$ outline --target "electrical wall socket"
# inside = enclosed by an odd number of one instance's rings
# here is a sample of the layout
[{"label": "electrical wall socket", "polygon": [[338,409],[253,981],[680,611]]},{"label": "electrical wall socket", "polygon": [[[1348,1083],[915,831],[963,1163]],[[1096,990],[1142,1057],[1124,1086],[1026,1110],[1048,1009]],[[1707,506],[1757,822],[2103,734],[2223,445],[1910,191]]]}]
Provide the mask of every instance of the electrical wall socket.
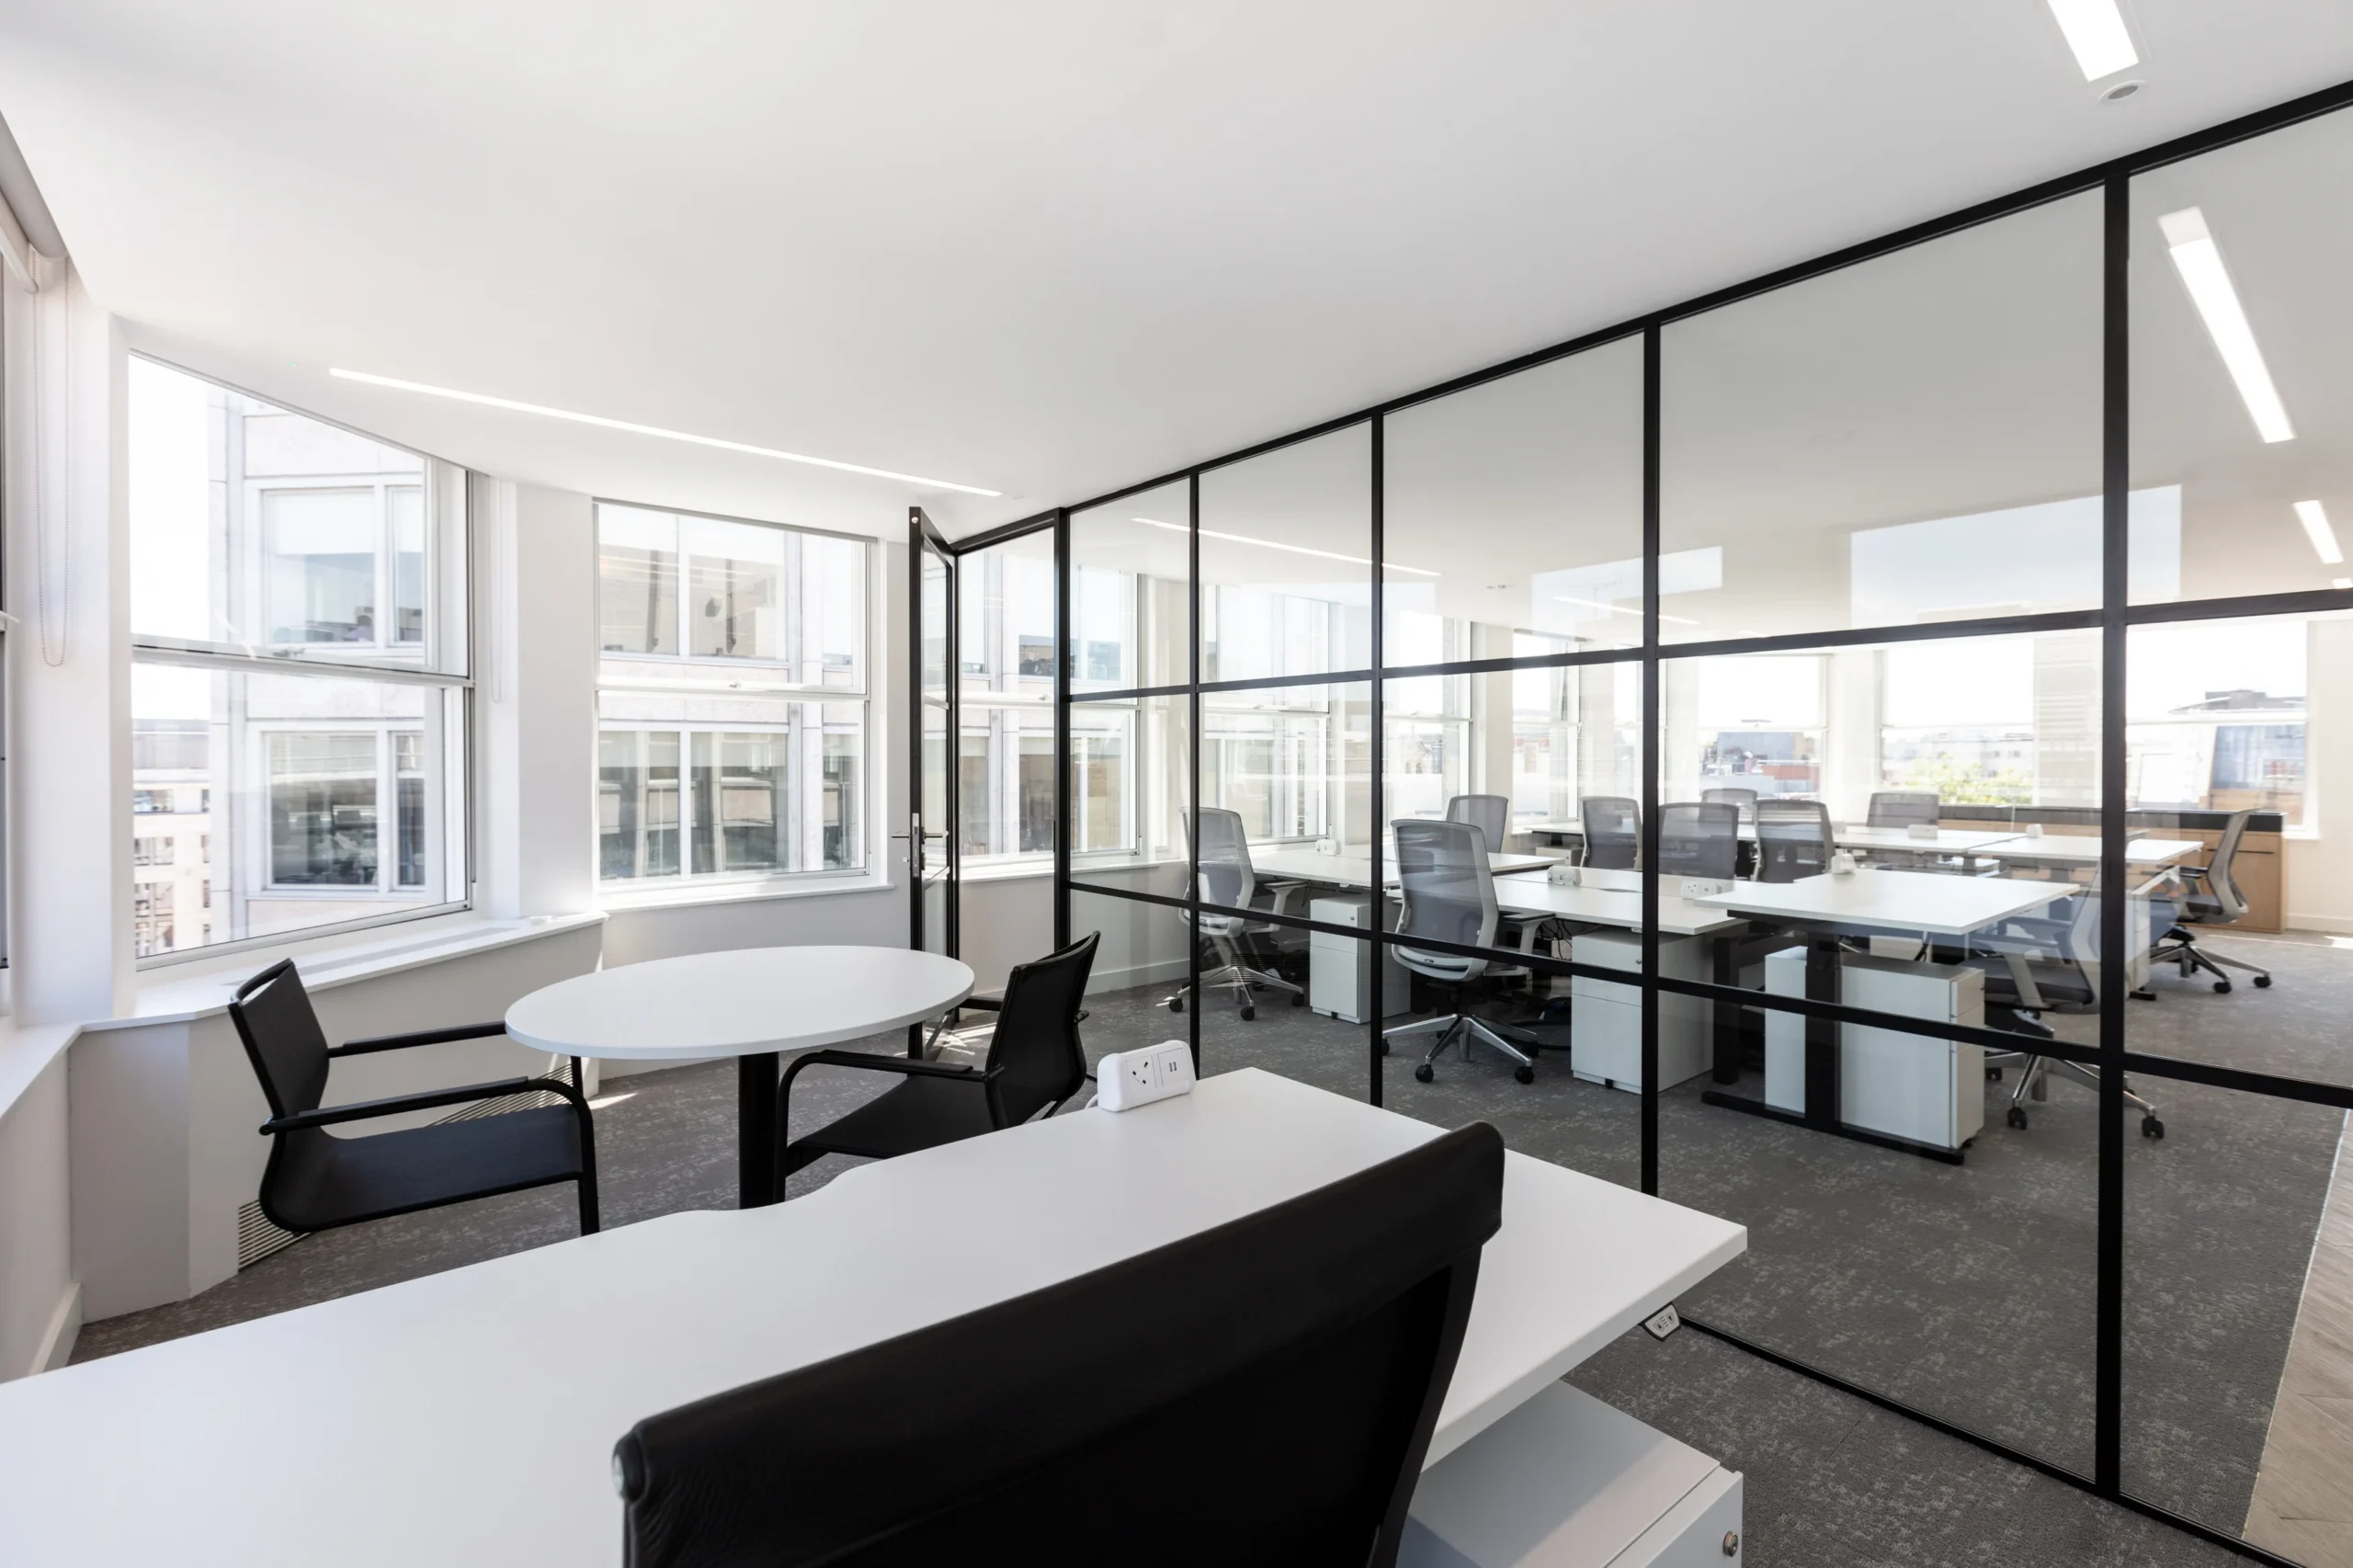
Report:
[{"label": "electrical wall socket", "polygon": [[1129,1051],[1109,1053],[1098,1061],[1097,1108],[1119,1112],[1191,1091],[1194,1082],[1193,1063],[1188,1047],[1182,1041],[1171,1040]]}]

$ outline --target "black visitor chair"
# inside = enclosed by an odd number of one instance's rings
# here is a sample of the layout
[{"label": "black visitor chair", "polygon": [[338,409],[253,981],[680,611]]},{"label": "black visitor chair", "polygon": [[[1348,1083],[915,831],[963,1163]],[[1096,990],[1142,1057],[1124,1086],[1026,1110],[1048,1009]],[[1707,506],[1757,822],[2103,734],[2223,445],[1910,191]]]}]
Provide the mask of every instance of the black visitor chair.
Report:
[{"label": "black visitor chair", "polygon": [[[1086,1082],[1086,1065],[1078,1028],[1083,997],[1100,934],[1092,933],[1063,949],[1011,970],[986,1057],[981,1068],[861,1051],[822,1050],[797,1056],[788,1067],[779,1089],[778,1125],[781,1141],[775,1197],[783,1198],[785,1178],[828,1153],[887,1159],[1009,1127],[1057,1109]],[[790,1096],[797,1075],[818,1065],[895,1074],[904,1080],[847,1114],[796,1140],[790,1137]]]},{"label": "black visitor chair", "polygon": [[[258,1130],[274,1140],[258,1196],[264,1216],[283,1231],[308,1233],[566,1181],[576,1182],[582,1233],[599,1229],[592,1115],[581,1086],[552,1076],[514,1078],[320,1108],[333,1059],[505,1034],[504,1023],[492,1022],[358,1040],[330,1048],[291,959],[272,965],[238,987],[228,1011],[267,1097],[272,1118]],[[327,1127],[535,1092],[557,1095],[566,1103],[351,1138],[333,1136]]]},{"label": "black visitor chair", "polygon": [[[613,1471],[624,1506],[624,1562],[631,1568],[706,1568],[756,1562],[774,1568],[881,1568],[916,1563],[1324,1564],[1390,1568],[1467,1327],[1483,1244],[1500,1228],[1504,1146],[1494,1128],[1477,1122],[1301,1197],[1040,1290],[642,1419],[616,1445]],[[1144,1477],[1180,1477],[1164,1507],[1142,1503]]]}]

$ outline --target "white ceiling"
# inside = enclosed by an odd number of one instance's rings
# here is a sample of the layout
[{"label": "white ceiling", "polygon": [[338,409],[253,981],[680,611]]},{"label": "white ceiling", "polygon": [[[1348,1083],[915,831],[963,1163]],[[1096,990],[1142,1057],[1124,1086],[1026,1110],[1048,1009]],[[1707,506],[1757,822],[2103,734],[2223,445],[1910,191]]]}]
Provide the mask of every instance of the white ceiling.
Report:
[{"label": "white ceiling", "polygon": [[[0,0],[0,105],[96,297],[126,320],[134,345],[283,401],[500,474],[633,500],[892,533],[916,499],[954,533],[1088,496],[1938,212],[2353,76],[2353,8],[2337,0],[2131,0],[2148,89],[2105,106],[2077,73],[2042,0],[1583,0],[1583,4],[1126,6],[1100,0],[838,5],[416,0],[369,6],[276,0]],[[335,381],[330,364],[1000,489],[993,502]]]}]

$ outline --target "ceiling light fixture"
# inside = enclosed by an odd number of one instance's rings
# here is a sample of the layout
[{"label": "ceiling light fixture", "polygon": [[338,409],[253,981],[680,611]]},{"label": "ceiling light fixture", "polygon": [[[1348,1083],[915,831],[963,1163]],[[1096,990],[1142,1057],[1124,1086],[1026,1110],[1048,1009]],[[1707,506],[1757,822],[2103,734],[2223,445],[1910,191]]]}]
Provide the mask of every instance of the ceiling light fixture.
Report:
[{"label": "ceiling light fixture", "polygon": [[945,490],[987,497],[999,497],[1003,492],[628,421],[332,367],[328,373],[335,378],[629,433],[654,437],[912,484],[920,488]]},{"label": "ceiling light fixture", "polygon": [[2294,428],[2274,385],[2238,296],[2200,209],[2193,207],[2161,216],[2158,221],[2176,267],[2263,440],[2269,444],[2294,438]]},{"label": "ceiling light fixture", "polygon": [[[1370,559],[1204,528],[1199,530],[1200,537],[1245,544],[1359,565],[1371,566]],[[1180,533],[1188,531],[1185,526],[1135,516],[1131,520],[1139,524]],[[1384,562],[1384,570],[1436,578],[1441,576],[1438,572]]]},{"label": "ceiling light fixture", "polygon": [[2139,55],[2116,0],[2049,0],[2049,5],[2086,81],[2094,81],[2139,63]]},{"label": "ceiling light fixture", "polygon": [[[1639,617],[1643,612],[1639,609],[1605,602],[1558,595],[1554,598],[1558,602],[1597,609],[1608,612]],[[1661,610],[1659,619],[1663,621],[1689,626],[1700,625],[1699,621],[1690,619],[1668,614]]]},{"label": "ceiling light fixture", "polygon": [[2305,500],[2293,503],[2293,508],[2321,563],[2332,565],[2342,564],[2345,557],[2320,500]]}]

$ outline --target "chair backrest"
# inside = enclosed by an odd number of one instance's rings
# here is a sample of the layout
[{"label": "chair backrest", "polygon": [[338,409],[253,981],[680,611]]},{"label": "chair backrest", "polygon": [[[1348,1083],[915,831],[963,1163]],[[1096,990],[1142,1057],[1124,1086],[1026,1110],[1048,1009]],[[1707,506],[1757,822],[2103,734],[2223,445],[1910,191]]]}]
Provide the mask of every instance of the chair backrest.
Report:
[{"label": "chair backrest", "polygon": [[[1483,1244],[1500,1226],[1504,1144],[1494,1128],[1474,1123],[1327,1187],[1066,1282],[641,1420],[615,1448],[628,1568],[750,1563],[870,1568],[929,1562],[1103,1562],[1141,1568],[1210,1562],[1390,1566],[1464,1334]],[[1141,1506],[1137,1477],[1173,1476],[1166,1506]]]},{"label": "chair backrest", "polygon": [[1739,807],[1729,801],[1670,802],[1660,806],[1658,871],[1663,875],[1731,880],[1736,873],[1739,846]]},{"label": "chair backrest", "polygon": [[1078,1017],[1100,933],[1091,934],[1040,960],[1014,966],[1010,971],[986,1058],[987,1068],[1001,1071],[995,1082],[996,1106],[1007,1125],[1026,1120],[1046,1107],[1070,1097],[1086,1080],[1086,1064],[1078,1029]]},{"label": "chair backrest", "polygon": [[1256,887],[1244,820],[1238,812],[1225,808],[1198,808],[1194,834],[1199,862],[1199,898],[1205,903],[1240,908],[1249,907]]},{"label": "chair backrest", "polygon": [[1752,816],[1760,793],[1753,789],[1727,787],[1704,789],[1700,793],[1701,801],[1709,803],[1730,803],[1745,814]]},{"label": "chair backrest", "polygon": [[1510,801],[1506,796],[1493,794],[1466,794],[1450,797],[1445,813],[1445,820],[1476,825],[1481,829],[1491,851],[1501,851],[1507,835]]},{"label": "chair backrest", "polygon": [[1870,797],[1867,824],[1875,827],[1904,827],[1937,824],[1941,815],[1941,799],[1935,791],[1877,791]]},{"label": "chair backrest", "polygon": [[2236,852],[2253,813],[2252,810],[2240,810],[2228,819],[2208,867],[2205,881],[2208,889],[2220,907],[2224,923],[2235,922],[2246,913],[2248,904],[2235,882],[2233,868]]},{"label": "chair backrest", "polygon": [[1756,881],[1776,883],[1790,882],[1827,870],[1833,848],[1827,808],[1820,801],[1761,799],[1756,805],[1756,828],[1758,847]]},{"label": "chair backrest", "polygon": [[239,985],[227,1009],[275,1118],[317,1109],[328,1078],[328,1043],[291,958],[270,966]]},{"label": "chair backrest", "polygon": [[[1500,916],[1484,835],[1472,824],[1403,818],[1392,824],[1400,892],[1397,934],[1481,947],[1493,945]],[[1392,949],[1402,965],[1430,978],[1463,982],[1484,971],[1485,962],[1454,954],[1398,947]]]},{"label": "chair backrest", "polygon": [[1641,835],[1638,802],[1631,799],[1619,797],[1583,797],[1580,802],[1580,822],[1585,848],[1584,865],[1599,869],[1632,869],[1638,867]]}]

